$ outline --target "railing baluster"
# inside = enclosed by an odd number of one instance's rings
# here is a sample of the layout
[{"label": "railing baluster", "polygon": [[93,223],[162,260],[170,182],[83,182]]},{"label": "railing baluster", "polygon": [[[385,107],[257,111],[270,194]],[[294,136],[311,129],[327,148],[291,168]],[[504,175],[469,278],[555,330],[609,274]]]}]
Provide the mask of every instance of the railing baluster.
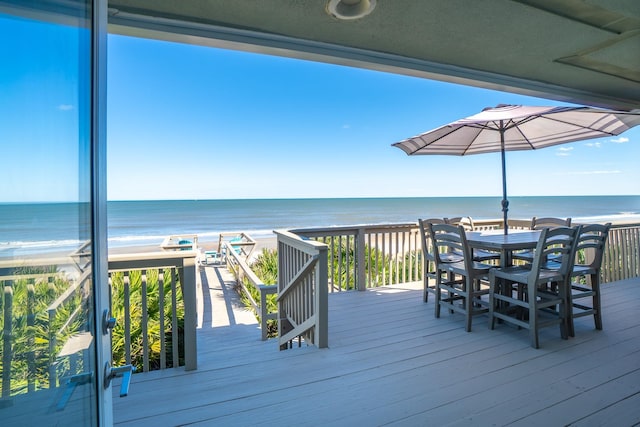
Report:
[{"label": "railing baluster", "polygon": [[382,268],[382,281],[381,285],[383,286],[388,283],[387,282],[388,267],[389,267],[387,260],[386,243],[386,233],[381,233],[381,241],[380,243],[382,263],[383,263]]},{"label": "railing baluster", "polygon": [[[195,370],[197,367],[197,353],[196,324],[197,322],[195,309],[196,305],[196,291],[195,287],[196,279],[196,273],[195,258],[183,258],[181,269],[182,273],[182,293],[184,305],[184,337],[185,359],[185,370]],[[185,286],[186,282],[192,284],[192,286]]]},{"label": "railing baluster", "polygon": [[[55,319],[55,309],[48,308],[48,322],[47,324],[49,341],[48,346],[49,355],[48,359],[49,380],[49,388],[56,388],[57,384],[55,362],[55,350],[57,342],[56,332],[53,327]],[[51,285],[48,289],[52,289]],[[51,292],[50,295],[54,295]]]},{"label": "railing baluster", "polygon": [[11,394],[11,378],[12,366],[11,362],[13,357],[12,350],[12,343],[13,333],[12,329],[13,323],[13,280],[8,280],[4,281],[3,306],[3,347],[2,360],[3,364],[2,377],[2,398],[9,398]]},{"label": "railing baluster", "polygon": [[640,227],[638,227],[631,229],[632,235],[631,239],[633,246],[633,253],[631,256],[632,266],[631,270],[632,274],[632,278],[635,275],[640,275]]},{"label": "railing baluster", "polygon": [[142,336],[143,368],[143,372],[147,372],[149,369],[149,347],[148,324],[148,312],[147,289],[147,270],[142,269],[141,274],[141,320]]},{"label": "railing baluster", "polygon": [[[345,280],[345,290],[352,290],[352,273],[353,269],[352,266],[354,265],[353,260],[352,240],[349,235],[344,236],[345,244],[345,254],[344,258]],[[355,282],[353,287],[355,290]]]},{"label": "railing baluster", "polygon": [[28,351],[27,355],[28,373],[28,391],[30,392],[35,391],[36,368],[35,363],[35,352],[34,348],[35,342],[35,333],[34,329],[35,321],[35,314],[34,310],[35,302],[35,285],[30,282],[27,286],[27,329]]},{"label": "railing baluster", "polygon": [[171,303],[172,313],[172,353],[173,367],[179,367],[179,354],[178,350],[179,336],[178,326],[177,309],[177,278],[178,274],[176,269],[172,267],[171,272],[171,293],[172,299]]},{"label": "railing baluster", "polygon": [[381,276],[380,278],[380,273],[381,263],[383,262],[380,258],[380,251],[378,250],[380,242],[380,233],[375,233],[375,246],[374,244],[375,250],[375,286],[379,286],[380,284]]},{"label": "railing baluster", "polygon": [[160,369],[166,369],[166,343],[165,324],[164,301],[164,269],[160,269],[158,273],[158,295],[159,317],[160,350]]},{"label": "railing baluster", "polygon": [[355,281],[356,285],[355,289],[362,291],[366,290],[367,286],[366,279],[366,263],[365,259],[366,255],[365,242],[365,232],[363,228],[358,228],[356,234],[354,238],[355,244],[355,255],[354,259],[355,265]]},{"label": "railing baluster", "polygon": [[617,268],[610,270],[611,278],[612,281],[618,280],[618,278],[622,276],[619,273],[623,267],[620,254],[619,252],[620,246],[619,238],[620,232],[619,230],[615,230],[610,237],[612,240],[613,245],[611,245],[611,264]]},{"label": "railing baluster", "polygon": [[[366,280],[365,287],[368,288],[372,286],[372,263],[370,258],[366,265]],[[369,254],[371,254],[372,235],[363,232],[363,239],[365,239],[366,245],[369,249]],[[365,263],[366,261],[367,254],[365,248],[362,249],[365,251]]]},{"label": "railing baluster", "polygon": [[131,321],[130,298],[130,282],[129,271],[125,271],[123,281],[124,289],[123,287],[124,310],[124,323],[125,345],[125,360],[127,365],[130,365],[132,360],[131,355]]}]

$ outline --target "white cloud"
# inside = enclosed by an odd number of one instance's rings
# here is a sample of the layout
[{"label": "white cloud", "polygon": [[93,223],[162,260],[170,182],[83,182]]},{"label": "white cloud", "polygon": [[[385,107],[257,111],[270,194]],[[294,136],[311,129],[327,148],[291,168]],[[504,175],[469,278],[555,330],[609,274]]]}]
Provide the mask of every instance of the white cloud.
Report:
[{"label": "white cloud", "polygon": [[600,148],[602,144],[600,143],[602,142],[589,142],[591,143],[586,143],[586,146],[591,147]]},{"label": "white cloud", "polygon": [[577,171],[569,172],[557,173],[554,175],[595,175],[614,174],[618,174],[623,173],[619,170],[596,170],[592,171]]},{"label": "white cloud", "polygon": [[618,138],[609,140],[610,142],[622,144],[623,143],[625,143],[629,141],[629,138],[625,137],[620,137]]},{"label": "white cloud", "polygon": [[573,150],[573,147],[559,147],[556,152],[556,155],[559,156],[569,156],[571,151]]},{"label": "white cloud", "polygon": [[65,111],[69,111],[74,109],[74,106],[69,104],[60,104],[57,108],[58,110]]}]

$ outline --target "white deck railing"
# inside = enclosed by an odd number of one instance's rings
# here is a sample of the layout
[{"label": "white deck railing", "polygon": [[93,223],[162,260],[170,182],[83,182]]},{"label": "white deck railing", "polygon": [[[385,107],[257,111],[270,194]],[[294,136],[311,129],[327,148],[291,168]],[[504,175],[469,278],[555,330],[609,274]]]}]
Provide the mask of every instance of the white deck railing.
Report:
[{"label": "white deck railing", "polygon": [[[421,240],[417,223],[397,224],[295,229],[289,231],[298,235],[327,244],[329,256],[328,275],[329,291],[358,290],[379,286],[422,280],[423,269],[421,251]],[[613,224],[610,232],[602,267],[603,282],[616,281],[640,276],[640,224],[635,223]],[[477,230],[502,228],[502,220],[478,220],[473,223]],[[509,220],[510,229],[525,229],[529,227],[530,220]]]},{"label": "white deck railing", "polygon": [[[384,285],[389,285],[422,280],[423,270],[421,248],[421,240],[417,223],[353,226],[322,228],[294,229],[289,231],[303,239],[297,243],[308,244],[311,239],[325,244],[327,248],[327,292],[338,292],[348,290],[362,290]],[[602,267],[603,282],[607,282],[636,277],[640,277],[640,224],[617,224],[611,230]],[[266,300],[268,294],[277,292],[275,287],[263,284],[247,264],[244,257],[229,248],[226,252],[232,255],[227,258],[227,268],[235,274],[237,280],[261,321],[262,335],[263,340],[267,338],[267,320],[277,318],[278,314],[268,312]],[[285,277],[302,266],[295,259],[279,250],[279,271]],[[502,220],[478,220],[473,222],[476,230],[498,229],[502,227]],[[528,229],[531,221],[514,219],[509,221],[510,229]],[[259,291],[260,303],[253,297],[245,285],[245,279]],[[298,267],[293,267],[290,263],[298,263]]]},{"label": "white deck railing", "polygon": [[[169,251],[138,254],[119,254],[109,256],[109,264],[110,286],[115,272],[123,272],[123,284],[122,301],[113,301],[114,296],[111,292],[112,309],[118,306],[124,309],[123,319],[116,319],[123,331],[124,338],[125,364],[132,364],[132,322],[133,310],[139,318],[142,335],[141,341],[136,343],[136,347],[140,346],[142,350],[142,371],[150,371],[151,328],[160,335],[153,338],[159,343],[159,360],[153,368],[160,369],[179,366],[181,354],[184,359],[185,370],[193,370],[197,368],[196,327],[196,251]],[[155,287],[157,295],[149,295],[149,282],[147,278],[152,269],[157,271],[158,286]],[[151,299],[158,304],[158,319],[150,320],[148,316],[148,306]],[[140,283],[133,287],[130,280],[132,271],[140,271]],[[171,351],[172,365],[168,366],[167,359],[168,343],[171,343]],[[184,308],[184,319],[179,319],[178,308],[181,303]],[[132,303],[133,298],[141,303],[141,307],[135,307]],[[169,319],[164,315],[170,305]],[[179,323],[184,325],[181,333]],[[132,295],[136,291],[140,295]]]},{"label": "white deck railing", "polygon": [[[268,320],[277,320],[277,313],[268,311],[267,295],[277,294],[277,286],[274,284],[264,284],[260,278],[252,271],[246,261],[246,254],[234,250],[230,242],[224,242],[226,253],[228,254],[225,259],[227,269],[233,274],[243,293],[259,318],[261,326],[261,340],[267,340],[268,336]],[[259,291],[259,304],[254,298],[252,294],[245,284],[245,280],[249,281],[250,285]]]},{"label": "white deck railing", "polygon": [[[8,260],[0,262],[0,282],[3,292],[0,310],[2,333],[2,369],[2,399],[8,399],[13,395],[45,388],[56,388],[62,386],[65,379],[81,374],[92,363],[90,347],[92,336],[85,310],[89,303],[91,280],[90,255],[82,251],[76,251],[68,256],[49,258],[36,257],[25,260]],[[196,335],[195,251],[176,251],[141,254],[113,255],[109,257],[109,277],[117,271],[123,271],[125,288],[122,301],[111,301],[112,305],[122,308],[125,314],[117,320],[125,345],[126,363],[130,364],[132,359],[131,324],[135,312],[142,329],[142,340],[134,346],[140,345],[143,353],[142,371],[151,370],[151,335],[157,332],[160,345],[160,360],[154,364],[153,369],[167,369],[167,343],[181,343],[171,347],[173,366],[177,366],[181,357],[186,370],[197,368]],[[153,270],[161,270],[157,295],[149,295],[146,277]],[[150,300],[159,305],[159,324],[153,325],[148,317]],[[141,283],[133,287],[128,279],[135,270],[141,271]],[[180,304],[184,306],[183,318],[178,319],[177,308]],[[172,313],[165,319],[165,309]],[[169,289],[169,297],[165,297],[165,289]],[[139,307],[133,300],[142,302]],[[184,325],[180,332],[179,323]]]},{"label": "white deck railing", "polygon": [[[79,270],[71,257],[41,258],[27,260],[3,261],[0,265],[0,286],[4,290],[0,304],[2,320],[2,364],[0,368],[2,379],[1,399],[8,399],[14,394],[25,391],[30,392],[38,389],[59,387],[62,378],[74,375],[84,370],[88,363],[88,346],[81,345],[86,339],[89,319],[83,316],[90,287],[90,270]],[[24,362],[20,372],[13,364],[16,360]],[[59,267],[68,268],[63,271]]]},{"label": "white deck railing", "polygon": [[421,242],[418,228],[416,223],[404,224],[367,225],[321,228],[310,228],[289,230],[297,235],[327,244],[328,250],[328,280],[330,293],[348,290],[360,290],[387,285],[421,280],[422,275],[421,256]]},{"label": "white deck railing", "polygon": [[618,224],[611,227],[605,250],[602,269],[602,282],[610,282],[637,277],[640,277],[640,224]]},{"label": "white deck railing", "polygon": [[299,236],[286,231],[276,231],[278,250],[278,328],[280,349],[285,349],[291,346],[294,339],[302,337],[308,343],[323,349],[328,346],[328,292],[327,269],[327,245],[311,240],[304,240]]}]

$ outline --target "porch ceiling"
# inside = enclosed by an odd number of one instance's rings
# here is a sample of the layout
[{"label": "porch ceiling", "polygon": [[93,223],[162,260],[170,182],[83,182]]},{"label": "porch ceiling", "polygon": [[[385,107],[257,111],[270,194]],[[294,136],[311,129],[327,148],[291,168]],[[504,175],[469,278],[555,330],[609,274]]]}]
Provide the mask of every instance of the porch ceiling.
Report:
[{"label": "porch ceiling", "polygon": [[339,20],[326,12],[328,0],[180,0],[109,0],[110,32],[331,62],[549,98],[575,103],[625,110],[640,109],[640,4],[635,0],[496,0],[470,2],[463,0],[377,0],[375,9],[368,16],[353,20]]}]

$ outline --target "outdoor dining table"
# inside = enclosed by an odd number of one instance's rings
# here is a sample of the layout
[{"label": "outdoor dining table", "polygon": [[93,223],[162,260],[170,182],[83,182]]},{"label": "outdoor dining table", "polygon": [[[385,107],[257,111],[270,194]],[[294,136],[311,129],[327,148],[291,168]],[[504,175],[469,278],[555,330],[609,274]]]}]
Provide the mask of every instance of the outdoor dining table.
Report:
[{"label": "outdoor dining table", "polygon": [[541,232],[540,230],[510,230],[508,234],[504,234],[504,230],[487,230],[483,231],[470,231],[466,232],[467,243],[473,249],[482,249],[488,251],[493,251],[500,252],[500,267],[504,267],[512,265],[512,253],[515,251],[535,248],[538,242]]}]

